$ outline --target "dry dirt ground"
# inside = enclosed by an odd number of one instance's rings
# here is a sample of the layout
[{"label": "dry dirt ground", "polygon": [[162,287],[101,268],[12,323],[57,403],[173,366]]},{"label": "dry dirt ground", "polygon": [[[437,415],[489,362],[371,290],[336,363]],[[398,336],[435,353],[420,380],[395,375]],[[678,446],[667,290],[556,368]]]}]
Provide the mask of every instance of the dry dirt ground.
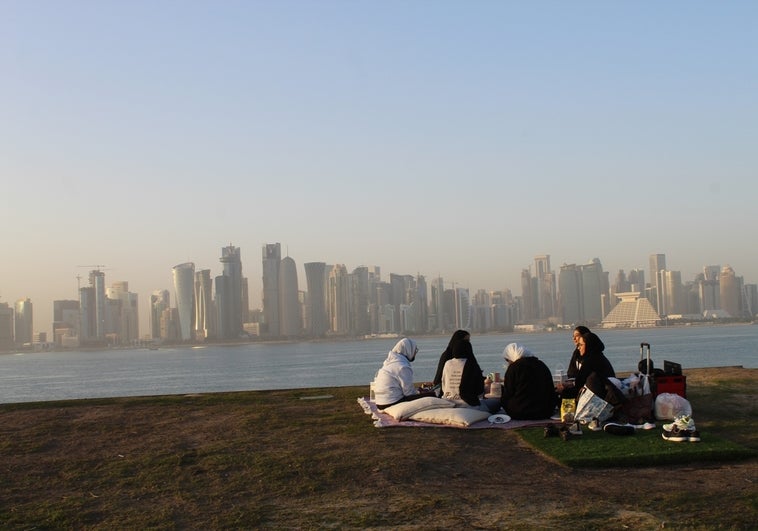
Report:
[{"label": "dry dirt ground", "polygon": [[[758,460],[649,468],[599,469],[567,469],[532,451],[513,431],[422,428],[374,428],[357,403],[359,387],[320,390],[232,393],[151,399],[131,399],[0,406],[0,528],[9,529],[254,529],[462,529],[546,529],[560,526],[615,529],[697,528],[754,529],[758,510]],[[686,370],[689,390],[711,385],[715,369]],[[758,369],[719,369],[719,377],[758,383]],[[755,408],[755,393],[735,398]],[[706,427],[709,418],[697,419]]]}]

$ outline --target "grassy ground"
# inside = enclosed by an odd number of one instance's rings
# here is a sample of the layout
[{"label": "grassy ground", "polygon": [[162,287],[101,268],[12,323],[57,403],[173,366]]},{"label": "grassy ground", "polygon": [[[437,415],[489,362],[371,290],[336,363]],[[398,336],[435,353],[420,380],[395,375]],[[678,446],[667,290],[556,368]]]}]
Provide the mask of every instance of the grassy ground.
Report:
[{"label": "grassy ground", "polygon": [[[545,529],[555,527],[651,529],[661,527],[695,529],[752,529],[758,517],[757,460],[613,469],[570,469],[544,458],[512,431],[421,428],[376,429],[355,401],[366,388],[340,388],[0,405],[0,529],[418,529]],[[701,369],[688,371],[688,393],[699,429],[758,451],[755,387],[758,382],[758,369]]]}]

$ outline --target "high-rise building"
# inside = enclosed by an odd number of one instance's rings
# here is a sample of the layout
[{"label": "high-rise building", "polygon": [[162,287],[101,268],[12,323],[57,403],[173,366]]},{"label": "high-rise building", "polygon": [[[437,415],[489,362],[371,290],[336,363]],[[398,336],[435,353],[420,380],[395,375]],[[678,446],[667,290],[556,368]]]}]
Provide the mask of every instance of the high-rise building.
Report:
[{"label": "high-rise building", "polygon": [[584,315],[583,315],[585,323],[595,324],[601,322],[605,314],[604,309],[604,302],[608,301],[607,289],[604,288],[607,283],[606,276],[603,271],[599,258],[595,258],[589,263],[581,266],[582,276],[582,295]]},{"label": "high-rise building", "polygon": [[273,337],[277,337],[281,335],[280,324],[280,312],[279,277],[281,258],[281,246],[279,242],[272,244],[265,244],[262,249],[262,282],[263,286],[262,301],[263,308],[264,330],[267,335]]},{"label": "high-rise building", "polygon": [[109,319],[109,333],[114,334],[115,339],[114,343],[128,344],[139,339],[138,294],[129,292],[127,280],[126,281],[115,282],[106,291],[106,295],[109,302],[109,306],[114,310]]},{"label": "high-rise building", "polygon": [[30,298],[20,299],[15,303],[14,325],[15,337],[15,342],[18,346],[33,342],[33,305]]},{"label": "high-rise building", "polygon": [[307,307],[306,314],[308,317],[308,325],[307,330],[309,335],[313,337],[320,337],[326,334],[329,329],[326,307],[326,278],[327,280],[326,265],[324,262],[310,262],[304,264],[307,286]]},{"label": "high-rise building", "polygon": [[433,330],[438,332],[446,330],[443,302],[444,290],[444,282],[442,277],[437,277],[432,281],[431,286],[430,311],[430,318],[433,324],[432,326]]},{"label": "high-rise building", "polygon": [[741,295],[742,291],[742,278],[736,276],[734,270],[727,263],[722,269],[719,278],[721,309],[728,313],[730,317],[737,318],[742,318],[742,299]]},{"label": "high-rise building", "polygon": [[94,288],[94,292],[95,330],[95,335],[98,340],[104,339],[108,326],[107,307],[105,281],[105,273],[99,270],[92,270],[89,276],[90,285]]},{"label": "high-rise building", "polygon": [[539,255],[534,258],[535,266],[535,274],[534,278],[536,285],[537,294],[536,298],[537,302],[537,318],[544,320],[556,316],[556,279],[555,274],[550,267],[550,255]]},{"label": "high-rise building", "polygon": [[176,265],[172,270],[175,293],[176,307],[178,312],[179,338],[182,341],[191,341],[193,338],[195,310],[194,285],[194,279],[195,265],[191,262]]},{"label": "high-rise building", "polygon": [[215,338],[215,329],[216,313],[213,298],[213,289],[210,269],[203,269],[195,272],[195,281],[194,285],[195,297],[195,337],[199,339]]},{"label": "high-rise building", "polygon": [[[221,276],[225,277],[224,285],[221,291],[217,285],[217,292],[222,291],[222,301],[217,298],[216,303],[218,307],[218,328],[222,337],[229,339],[239,337],[243,332],[243,322],[247,320],[249,308],[243,308],[243,298],[244,292],[240,248],[230,245],[223,248],[220,260],[223,266],[223,272]],[[224,307],[221,307],[223,301]]]},{"label": "high-rise building", "polygon": [[685,313],[686,304],[681,276],[681,272],[665,270],[662,273],[662,290],[664,295],[663,299],[665,311],[661,313],[665,315],[675,315]]},{"label": "high-rise building", "polygon": [[298,291],[299,293],[296,263],[291,257],[287,256],[281,260],[279,270],[279,290],[280,302],[279,306],[280,312],[279,320],[280,326],[280,335],[284,337],[296,337],[301,335],[302,327],[300,316],[301,315]]},{"label": "high-rise building", "polygon": [[522,299],[523,303],[522,314],[523,320],[528,321],[532,321],[538,318],[538,298],[537,283],[533,280],[530,269],[523,269],[521,275]]},{"label": "high-rise building", "polygon": [[157,290],[152,293],[150,297],[150,311],[151,337],[154,339],[159,339],[163,338],[161,331],[162,329],[161,322],[164,317],[164,312],[170,309],[170,295],[169,291],[164,289],[165,290]]},{"label": "high-rise building", "polygon": [[331,306],[330,315],[332,321],[331,326],[332,331],[337,335],[346,335],[350,333],[349,321],[350,315],[350,304],[351,300],[350,291],[350,281],[346,267],[342,264],[335,264],[331,271],[329,279],[330,302]]},{"label": "high-rise building", "polygon": [[455,304],[455,320],[457,329],[471,329],[471,313],[469,291],[465,288],[454,288]]},{"label": "high-rise building", "polygon": [[581,268],[574,264],[564,264],[560,267],[559,274],[559,295],[562,313],[562,323],[576,325],[584,322],[583,292]]},{"label": "high-rise building", "polygon": [[9,350],[14,348],[14,326],[13,309],[8,303],[0,302],[0,350]]},{"label": "high-rise building", "polygon": [[657,313],[661,315],[665,313],[665,308],[663,300],[665,295],[661,287],[663,283],[661,273],[666,270],[666,261],[665,254],[651,254],[649,257],[650,279],[650,293],[651,297],[650,301]]},{"label": "high-rise building", "polygon": [[428,293],[426,278],[422,275],[417,275],[415,284],[416,292],[413,303],[415,312],[416,330],[417,333],[425,333],[429,330]]},{"label": "high-rise building", "polygon": [[351,316],[350,320],[351,326],[351,334],[358,336],[369,334],[371,331],[370,316],[370,299],[372,282],[369,268],[365,266],[359,266],[350,274],[351,284]]}]

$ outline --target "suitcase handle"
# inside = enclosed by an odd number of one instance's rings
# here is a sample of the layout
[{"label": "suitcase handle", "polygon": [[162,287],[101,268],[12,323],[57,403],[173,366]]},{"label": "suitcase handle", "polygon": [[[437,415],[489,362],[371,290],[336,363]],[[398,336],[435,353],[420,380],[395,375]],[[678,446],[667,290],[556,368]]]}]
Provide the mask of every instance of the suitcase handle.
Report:
[{"label": "suitcase handle", "polygon": [[651,359],[650,344],[643,341],[640,345],[640,363],[645,359],[644,350],[646,346],[647,350],[647,359],[645,375],[650,376],[651,368]]}]

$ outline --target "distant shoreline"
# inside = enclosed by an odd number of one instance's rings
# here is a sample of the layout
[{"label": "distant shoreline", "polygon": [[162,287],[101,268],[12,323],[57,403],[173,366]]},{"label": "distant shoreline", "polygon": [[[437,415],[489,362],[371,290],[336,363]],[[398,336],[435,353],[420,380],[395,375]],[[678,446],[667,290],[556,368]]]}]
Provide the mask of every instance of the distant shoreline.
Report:
[{"label": "distant shoreline", "polygon": [[[309,343],[337,343],[357,341],[384,340],[399,339],[404,337],[421,338],[432,338],[449,337],[454,331],[449,332],[420,334],[404,334],[365,336],[342,336],[311,338],[256,339],[256,338],[220,341],[163,343],[146,340],[140,345],[95,346],[35,348],[0,350],[0,355],[7,354],[17,354],[43,352],[96,352],[130,350],[158,350],[162,348],[224,347],[235,347],[245,345],[279,345]],[[637,330],[697,327],[710,326],[718,327],[747,326],[758,324],[754,322],[729,322],[725,323],[703,322],[687,322],[659,326],[633,329]],[[473,334],[486,336],[493,335],[526,334],[542,334],[565,333],[573,327],[567,328],[555,328],[532,330],[472,332]],[[597,328],[598,333],[607,333],[615,331],[630,330],[630,328]]]}]

